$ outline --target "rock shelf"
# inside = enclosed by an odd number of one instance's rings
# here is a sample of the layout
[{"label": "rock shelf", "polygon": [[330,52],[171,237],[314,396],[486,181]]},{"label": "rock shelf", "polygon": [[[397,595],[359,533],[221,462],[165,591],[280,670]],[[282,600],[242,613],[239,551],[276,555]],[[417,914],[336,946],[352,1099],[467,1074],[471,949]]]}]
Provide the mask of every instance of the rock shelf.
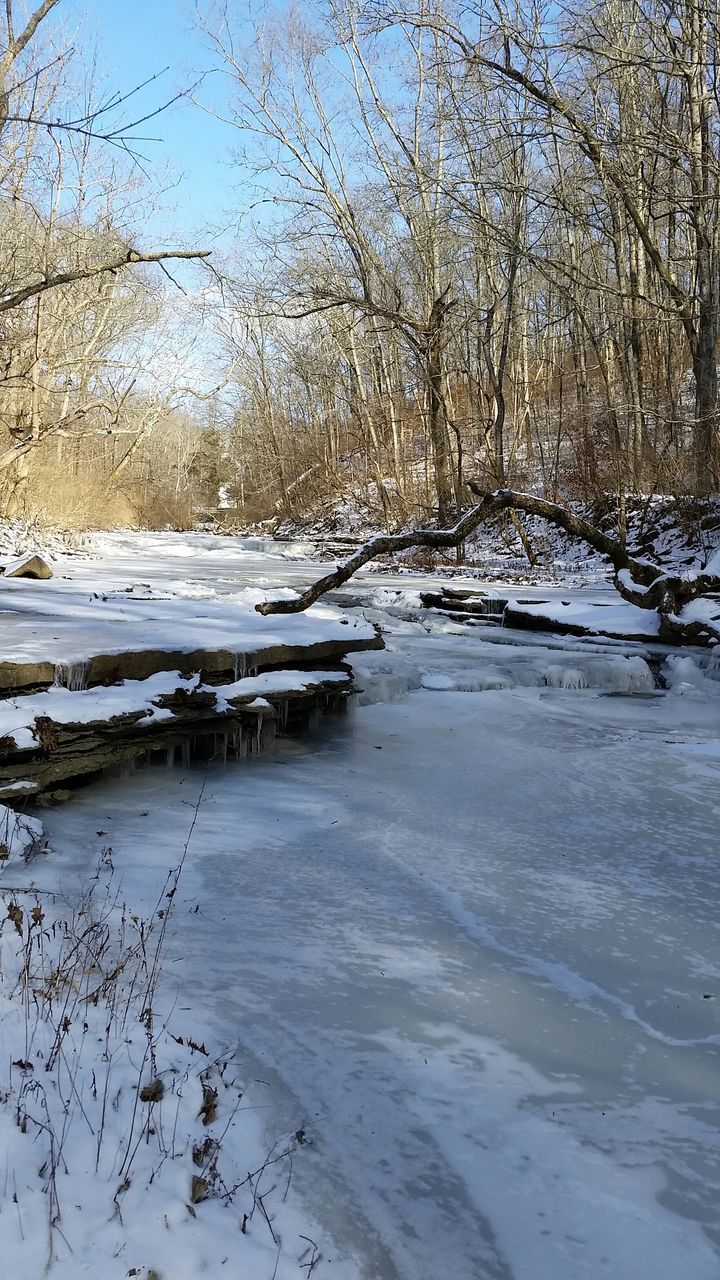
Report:
[{"label": "rock shelf", "polygon": [[641,609],[620,599],[549,600],[501,597],[491,592],[463,590],[442,587],[439,591],[421,593],[423,607],[442,613],[452,619],[472,625],[494,626],[582,637],[606,637],[619,640],[644,642],[659,638],[659,622],[655,612]]},{"label": "rock shelf", "polygon": [[285,670],[241,679],[229,685],[209,686],[197,676],[185,680],[178,672],[161,672],[143,681],[128,681],[112,687],[73,692],[62,688],[6,700],[0,706],[0,800],[11,805],[42,793],[56,793],[71,783],[133,761],[159,759],[169,764],[200,758],[212,762],[256,754],[268,748],[278,732],[298,733],[307,729],[324,712],[344,711],[354,685],[348,668],[324,671]]},{"label": "rock shelf", "polygon": [[323,712],[343,709],[353,688],[351,672],[343,660],[351,653],[384,646],[378,631],[363,618],[321,605],[298,617],[263,618],[254,608],[259,592],[240,591],[220,597],[161,592],[143,583],[105,587],[55,576],[51,582],[18,579],[7,582],[0,604],[0,798],[10,805],[42,793],[55,794],[76,781],[134,761],[154,758],[215,760],[252,754],[268,747],[277,732],[301,732]]}]

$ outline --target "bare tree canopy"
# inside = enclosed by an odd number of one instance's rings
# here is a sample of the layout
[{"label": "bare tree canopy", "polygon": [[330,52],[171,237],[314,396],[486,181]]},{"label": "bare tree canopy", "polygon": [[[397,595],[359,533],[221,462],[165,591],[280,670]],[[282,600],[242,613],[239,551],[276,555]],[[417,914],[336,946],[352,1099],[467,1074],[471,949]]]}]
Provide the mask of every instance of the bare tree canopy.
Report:
[{"label": "bare tree canopy", "polygon": [[717,369],[720,274],[720,111],[712,73],[719,24],[704,0],[601,0],[564,14],[506,0],[492,7],[318,0],[281,25],[267,15],[246,27],[229,6],[214,6],[204,26],[230,86],[227,119],[237,130],[239,171],[252,188],[252,206],[272,210],[257,234],[258,267],[238,278],[234,299],[253,341],[229,341],[238,381],[238,430],[252,447],[259,484],[243,472],[242,491],[270,495],[258,510],[285,512],[346,485],[393,530],[432,516],[447,528],[467,504],[467,476],[518,490],[538,485],[550,499],[616,494],[622,536],[626,495],[655,492],[704,495],[717,490],[720,452]]}]

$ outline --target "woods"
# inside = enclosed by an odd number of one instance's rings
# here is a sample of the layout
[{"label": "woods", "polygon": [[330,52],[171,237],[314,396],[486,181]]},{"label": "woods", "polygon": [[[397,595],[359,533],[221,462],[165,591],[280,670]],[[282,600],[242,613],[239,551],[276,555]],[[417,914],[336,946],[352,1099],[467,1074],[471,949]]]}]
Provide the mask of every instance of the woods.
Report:
[{"label": "woods", "polygon": [[[412,511],[435,512],[442,526],[467,503],[467,476],[493,483],[539,484],[550,498],[585,497],[642,492],[709,493],[717,487],[718,129],[715,10],[701,3],[642,4],[610,1],[563,16],[528,6],[402,8],[342,2],[293,17],[289,30],[269,25],[238,43],[228,13],[209,30],[232,83],[232,118],[274,217],[259,230],[263,267],[240,303],[263,316],[262,363],[280,388],[301,363],[303,392],[271,397],[282,408],[272,424],[256,417],[257,465],[284,510],[302,504],[303,492],[288,494],[288,480],[310,472],[309,488],[331,494],[349,483],[394,528]],[[251,396],[239,415],[256,415]]]},{"label": "woods", "polygon": [[[122,473],[150,427],[171,420],[172,386],[153,396],[136,386],[149,352],[148,336],[154,325],[161,344],[163,297],[154,274],[137,270],[146,265],[209,257],[205,249],[140,247],[144,237],[136,206],[142,198],[141,172],[132,159],[135,117],[115,115],[129,105],[134,91],[104,95],[78,78],[77,55],[60,26],[51,29],[48,20],[60,0],[46,0],[29,14],[22,29],[16,29],[15,6],[8,0],[5,13],[5,37],[0,66],[0,279],[0,480],[3,512],[70,524],[89,516],[127,519],[130,512],[142,517],[140,488],[129,503],[112,502]],[[83,513],[83,489],[90,495],[88,510]]]},{"label": "woods", "polygon": [[[2,330],[0,482],[4,512],[74,522],[190,525],[207,514],[241,522],[297,518],[344,499],[388,533],[430,520],[447,529],[472,502],[468,483],[533,491],[554,502],[611,500],[622,539],[626,496],[656,493],[705,496],[718,488],[719,114],[716,8],[702,0],[601,0],[567,15],[520,3],[464,6],[330,0],[252,18],[231,6],[206,4],[198,15],[199,32],[221,88],[211,109],[229,131],[236,209],[209,271],[177,287],[163,263],[209,255],[195,246],[145,247],[157,199],[134,140],[133,89],[81,89],[76,54],[62,35],[60,0],[45,1],[20,23],[8,5],[2,62]],[[162,97],[149,113],[162,119]]]}]

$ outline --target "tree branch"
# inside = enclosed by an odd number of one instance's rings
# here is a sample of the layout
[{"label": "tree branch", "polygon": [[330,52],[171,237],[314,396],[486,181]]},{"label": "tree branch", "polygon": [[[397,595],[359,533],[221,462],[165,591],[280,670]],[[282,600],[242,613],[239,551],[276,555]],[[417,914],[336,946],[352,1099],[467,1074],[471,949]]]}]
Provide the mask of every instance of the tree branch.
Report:
[{"label": "tree branch", "polygon": [[473,507],[448,530],[427,530],[417,529],[392,535],[379,535],[371,539],[333,570],[310,586],[295,599],[262,602],[256,606],[256,610],[265,615],[279,613],[295,613],[304,611],[329,591],[344,584],[363,566],[380,554],[392,554],[418,546],[437,548],[455,547],[467,538],[479,525],[503,509],[497,494],[487,494],[480,503]]},{"label": "tree branch", "polygon": [[445,548],[458,546],[478,527],[504,510],[519,511],[539,517],[586,543],[609,560],[614,570],[614,585],[624,600],[639,607],[660,613],[660,634],[673,641],[701,643],[720,639],[720,630],[710,622],[684,622],[680,616],[683,608],[691,601],[706,594],[720,592],[720,576],[704,571],[686,576],[665,574],[659,565],[630,556],[623,542],[609,536],[566,508],[541,498],[507,489],[485,492],[477,482],[469,481],[469,488],[480,499],[452,528],[441,530],[415,529],[392,535],[380,535],[372,538],[332,571],[312,584],[295,599],[262,602],[255,607],[263,615],[302,612],[329,591],[341,586],[377,555],[392,554],[415,547]]},{"label": "tree branch", "polygon": [[0,313],[14,309],[29,299],[50,290],[110,272],[116,272],[129,266],[144,263],[162,262],[168,259],[204,259],[210,256],[211,250],[181,250],[147,253],[130,249],[122,254],[97,265],[78,268],[74,270],[54,274],[0,297]]}]

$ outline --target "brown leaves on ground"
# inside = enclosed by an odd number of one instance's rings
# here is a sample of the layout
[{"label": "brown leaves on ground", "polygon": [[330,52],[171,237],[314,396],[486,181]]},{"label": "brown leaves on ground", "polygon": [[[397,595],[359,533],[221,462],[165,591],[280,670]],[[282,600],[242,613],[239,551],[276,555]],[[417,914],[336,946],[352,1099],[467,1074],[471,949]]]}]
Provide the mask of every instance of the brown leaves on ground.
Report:
[{"label": "brown leaves on ground", "polygon": [[207,1136],[202,1143],[194,1146],[192,1156],[193,1162],[196,1166],[201,1167],[211,1161],[218,1152],[219,1146],[217,1142],[214,1138]]},{"label": "brown leaves on ground", "polygon": [[191,1188],[191,1204],[196,1204],[206,1197],[210,1188],[208,1180],[198,1175],[194,1175],[192,1179]]},{"label": "brown leaves on ground", "polygon": [[217,1106],[218,1092],[207,1081],[203,1081],[203,1099],[199,1115],[205,1125],[213,1124],[217,1117]]},{"label": "brown leaves on ground", "polygon": [[158,1102],[161,1101],[165,1093],[165,1087],[162,1079],[156,1078],[148,1084],[141,1088],[139,1096],[141,1101],[148,1103]]},{"label": "brown leaves on ground", "polygon": [[59,746],[58,726],[49,716],[36,716],[35,721],[34,734],[43,752],[48,755]]}]

